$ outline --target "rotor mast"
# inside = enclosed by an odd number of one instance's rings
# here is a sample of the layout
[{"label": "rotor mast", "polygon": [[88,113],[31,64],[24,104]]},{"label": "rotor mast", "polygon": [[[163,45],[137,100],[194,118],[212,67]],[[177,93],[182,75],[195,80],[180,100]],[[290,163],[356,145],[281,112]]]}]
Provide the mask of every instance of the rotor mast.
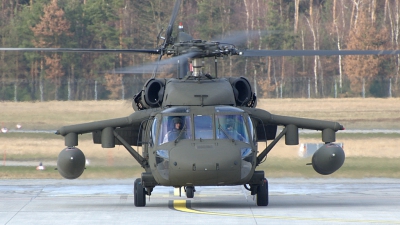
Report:
[{"label": "rotor mast", "polygon": [[198,77],[202,75],[203,73],[204,62],[203,58],[194,58],[192,62],[193,70],[192,75],[196,77]]}]

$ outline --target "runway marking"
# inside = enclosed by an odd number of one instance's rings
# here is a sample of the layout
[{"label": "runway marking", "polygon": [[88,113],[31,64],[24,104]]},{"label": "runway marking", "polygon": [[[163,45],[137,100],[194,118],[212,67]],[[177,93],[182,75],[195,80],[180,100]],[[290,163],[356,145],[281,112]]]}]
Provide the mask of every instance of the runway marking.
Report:
[{"label": "runway marking", "polygon": [[235,217],[252,218],[261,218],[270,219],[283,220],[313,221],[334,222],[338,222],[361,223],[370,223],[391,224],[400,224],[400,221],[370,220],[345,219],[327,218],[310,218],[300,217],[278,216],[266,216],[260,215],[238,214],[227,213],[213,212],[209,212],[197,210],[191,208],[191,201],[183,200],[174,200],[170,202],[170,208],[182,212],[200,214],[206,215],[223,216]]}]

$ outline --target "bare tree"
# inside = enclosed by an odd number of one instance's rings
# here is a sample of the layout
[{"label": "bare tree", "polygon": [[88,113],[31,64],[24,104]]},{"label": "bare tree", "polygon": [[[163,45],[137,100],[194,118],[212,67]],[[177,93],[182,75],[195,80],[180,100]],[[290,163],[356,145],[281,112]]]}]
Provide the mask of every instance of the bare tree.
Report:
[{"label": "bare tree", "polygon": [[[70,36],[71,34],[69,31],[70,24],[64,17],[64,11],[58,7],[57,0],[52,0],[51,3],[44,8],[44,15],[40,17],[40,21],[35,27],[31,27],[37,40],[34,40],[34,45],[37,47],[60,47],[60,39],[62,35]],[[58,89],[60,85],[60,80],[64,73],[60,61],[60,57],[56,52],[50,57],[46,55],[41,60],[40,66],[41,71],[40,72],[41,76],[40,83],[41,101],[44,101],[43,94],[43,81],[44,73],[46,73],[48,78],[50,78],[55,84],[55,99],[58,100]],[[44,67],[44,63],[49,67],[46,71]]]},{"label": "bare tree", "polygon": [[[345,18],[344,12],[345,4],[343,0],[334,0],[333,4],[333,8],[332,10],[334,31],[336,34],[336,43],[338,50],[341,50],[342,48],[344,36],[344,32],[346,27]],[[342,58],[343,58],[340,54],[338,57],[339,83],[339,88],[342,89],[343,87],[343,77]]]},{"label": "bare tree", "polygon": [[[400,14],[399,1],[396,0],[392,1],[386,0],[384,8],[385,8],[384,12],[384,20],[388,19],[390,27],[391,40],[391,44],[393,49],[399,49],[399,44],[400,18]],[[395,70],[394,89],[396,92],[398,88],[400,69],[400,56],[396,54],[395,58],[396,64]]]},{"label": "bare tree", "polygon": [[[311,32],[313,37],[313,50],[317,50],[319,49],[318,40],[318,30],[317,25],[314,24],[313,2],[313,1],[314,0],[310,0],[309,13],[309,18],[307,17],[305,17],[309,26]],[[314,87],[315,95],[318,96],[318,70],[319,56],[315,55],[317,56],[314,56],[314,65],[313,69],[314,77]]]},{"label": "bare tree", "polygon": [[300,0],[295,0],[295,7],[294,22],[294,33],[297,33],[298,26],[299,20],[299,6]]}]

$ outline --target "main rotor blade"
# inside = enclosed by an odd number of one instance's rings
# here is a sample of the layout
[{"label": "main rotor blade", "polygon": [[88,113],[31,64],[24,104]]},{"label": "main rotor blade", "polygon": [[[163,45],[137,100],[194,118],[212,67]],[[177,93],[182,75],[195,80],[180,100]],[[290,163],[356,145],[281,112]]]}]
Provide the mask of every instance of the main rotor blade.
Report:
[{"label": "main rotor blade", "polygon": [[[173,25],[176,19],[179,9],[181,2],[181,0],[177,0],[175,3],[174,7],[168,27],[166,32],[166,36],[160,50],[159,55],[157,62],[160,62],[166,48],[168,44],[169,44],[173,41],[171,41],[171,37],[173,29]],[[154,78],[156,73],[158,72],[159,63],[157,63],[156,66],[153,67],[153,72],[152,70],[153,75],[152,78]],[[147,71],[147,68],[146,69]]]},{"label": "main rotor blade", "polygon": [[157,63],[156,61],[156,66],[153,68],[153,72],[152,79],[155,78],[156,75],[158,71],[161,59],[162,59],[163,54],[161,53],[158,58]]},{"label": "main rotor blade", "polygon": [[166,47],[166,43],[167,44],[171,41],[170,39],[172,34],[174,22],[175,22],[179,9],[181,2],[181,0],[177,0],[175,3],[175,4],[170,21],[168,25],[168,27],[166,31],[166,35],[165,40],[163,47],[164,48]]},{"label": "main rotor blade", "polygon": [[156,54],[160,54],[160,50],[158,49],[95,49],[75,48],[0,48],[0,51],[33,51],[54,52],[79,52],[110,53],[141,53]]},{"label": "main rotor blade", "polygon": [[[157,73],[166,72],[162,70],[164,70],[172,67],[170,66],[176,64],[177,65],[182,62],[186,59],[190,58],[194,58],[199,53],[193,52],[185,54],[182,55],[159,61],[140,66],[136,66],[120,68],[112,71],[108,71],[108,73],[121,74],[133,74],[152,73]],[[155,71],[155,68],[157,68],[157,71]]]},{"label": "main rotor blade", "polygon": [[275,33],[277,32],[265,31],[257,31],[251,30],[253,31],[235,31],[228,35],[224,37],[220,36],[217,37],[212,39],[212,41],[221,43],[222,45],[223,43],[235,45],[245,44],[248,39],[253,39],[258,38],[261,36],[267,35],[270,34]]},{"label": "main rotor blade", "polygon": [[252,57],[273,56],[324,56],[347,55],[395,55],[400,54],[400,50],[245,50],[239,52],[239,55],[247,57]]}]

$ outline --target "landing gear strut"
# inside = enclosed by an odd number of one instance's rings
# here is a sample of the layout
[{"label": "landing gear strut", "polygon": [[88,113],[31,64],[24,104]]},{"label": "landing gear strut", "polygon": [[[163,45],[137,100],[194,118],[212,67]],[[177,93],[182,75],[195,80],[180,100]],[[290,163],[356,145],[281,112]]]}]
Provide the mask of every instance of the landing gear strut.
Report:
[{"label": "landing gear strut", "polygon": [[143,186],[142,185],[142,180],[143,179],[139,178],[135,180],[134,185],[134,205],[137,207],[144,207],[146,204],[146,192]]}]

